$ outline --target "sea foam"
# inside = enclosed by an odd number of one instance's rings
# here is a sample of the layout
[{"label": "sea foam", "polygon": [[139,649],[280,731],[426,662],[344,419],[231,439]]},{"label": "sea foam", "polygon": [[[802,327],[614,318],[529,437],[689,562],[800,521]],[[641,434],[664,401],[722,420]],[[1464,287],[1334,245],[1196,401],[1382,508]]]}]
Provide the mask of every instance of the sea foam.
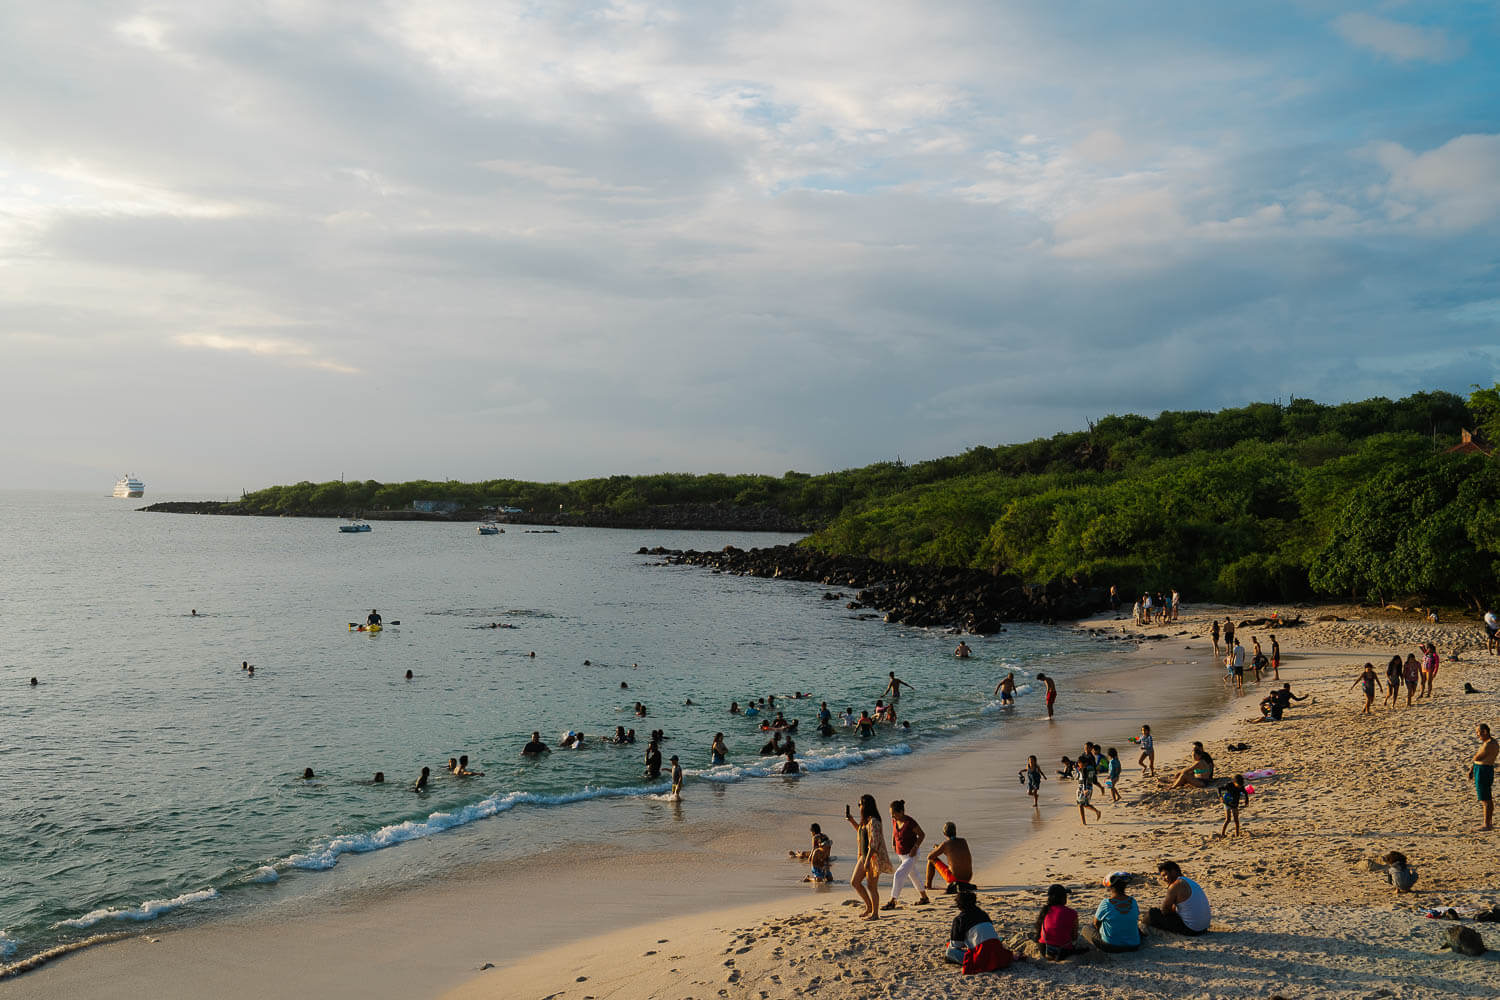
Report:
[{"label": "sea foam", "polygon": [[136,907],[124,909],[104,908],[94,910],[82,916],[57,922],[52,927],[88,928],[104,920],[120,920],[143,921],[151,920],[184,906],[216,898],[219,894],[216,889],[208,888],[179,895],[171,899],[148,900]]},{"label": "sea foam", "polygon": [[20,944],[18,940],[11,937],[7,932],[0,932],[0,961],[7,959],[16,952]]}]

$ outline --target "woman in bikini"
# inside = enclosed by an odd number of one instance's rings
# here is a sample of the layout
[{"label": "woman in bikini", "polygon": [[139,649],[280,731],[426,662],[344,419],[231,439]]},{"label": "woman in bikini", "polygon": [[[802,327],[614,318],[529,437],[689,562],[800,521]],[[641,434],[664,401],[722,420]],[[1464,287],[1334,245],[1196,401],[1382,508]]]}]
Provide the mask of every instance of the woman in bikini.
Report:
[{"label": "woman in bikini", "polygon": [[858,853],[850,883],[867,907],[860,919],[873,920],[879,918],[879,905],[878,884],[880,875],[894,872],[885,844],[881,817],[873,796],[867,794],[860,797],[860,817],[857,822],[852,814],[850,807],[846,805],[846,820],[856,829],[858,838]]}]

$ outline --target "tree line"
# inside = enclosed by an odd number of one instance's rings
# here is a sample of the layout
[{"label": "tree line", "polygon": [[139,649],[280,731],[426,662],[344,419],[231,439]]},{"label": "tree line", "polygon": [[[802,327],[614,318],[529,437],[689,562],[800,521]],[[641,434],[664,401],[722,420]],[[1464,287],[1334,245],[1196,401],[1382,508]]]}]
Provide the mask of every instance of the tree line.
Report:
[{"label": "tree line", "polygon": [[610,476],[556,484],[502,479],[479,482],[305,482],[247,493],[236,506],[245,513],[326,514],[405,508],[420,499],[453,500],[469,508],[510,507],[539,512],[637,512],[651,507],[691,504],[767,506],[798,519],[814,531],[803,543],[821,550],[904,563],[969,567],[1014,574],[1038,583],[1074,577],[1133,591],[1175,588],[1197,597],[1239,601],[1333,597],[1383,601],[1414,596],[1479,606],[1500,596],[1500,463],[1482,454],[1447,453],[1467,427],[1484,441],[1500,443],[1500,383],[1463,397],[1442,391],[1329,405],[1302,399],[1220,410],[1103,417],[1084,430],[907,465],[895,460],[826,474]]}]

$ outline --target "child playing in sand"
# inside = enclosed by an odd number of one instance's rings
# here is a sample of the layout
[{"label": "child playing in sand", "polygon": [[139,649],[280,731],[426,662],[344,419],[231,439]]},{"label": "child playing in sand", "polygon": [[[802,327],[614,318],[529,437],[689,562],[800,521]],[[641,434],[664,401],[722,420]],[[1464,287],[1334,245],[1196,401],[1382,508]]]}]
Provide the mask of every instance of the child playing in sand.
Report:
[{"label": "child playing in sand", "polygon": [[802,881],[807,882],[832,882],[831,863],[832,842],[830,838],[821,831],[820,823],[812,823],[810,827],[811,839],[811,850],[801,852],[789,851],[789,857],[806,862],[810,865],[810,872]]},{"label": "child playing in sand", "polygon": [[1245,780],[1243,774],[1236,774],[1226,786],[1221,790],[1221,800],[1226,810],[1224,822],[1219,837],[1226,837],[1230,822],[1234,824],[1234,836],[1240,836],[1239,810],[1241,803],[1248,801],[1248,794],[1246,790]]},{"label": "child playing in sand", "polygon": [[1038,758],[1034,755],[1029,755],[1027,766],[1018,772],[1018,777],[1026,786],[1028,795],[1033,798],[1034,808],[1039,808],[1039,791],[1041,782],[1046,778],[1039,765]]},{"label": "child playing in sand", "polygon": [[1073,777],[1077,772],[1077,762],[1065,755],[1061,759],[1063,769],[1057,772],[1059,779],[1066,780]]},{"label": "child playing in sand", "polygon": [[1118,789],[1122,768],[1116,748],[1112,747],[1107,750],[1107,770],[1106,785],[1112,796],[1112,802],[1117,803],[1122,800]]},{"label": "child playing in sand", "polygon": [[1142,725],[1138,745],[1141,751],[1138,759],[1138,763],[1150,778],[1155,776],[1154,763],[1154,742],[1149,725]]}]

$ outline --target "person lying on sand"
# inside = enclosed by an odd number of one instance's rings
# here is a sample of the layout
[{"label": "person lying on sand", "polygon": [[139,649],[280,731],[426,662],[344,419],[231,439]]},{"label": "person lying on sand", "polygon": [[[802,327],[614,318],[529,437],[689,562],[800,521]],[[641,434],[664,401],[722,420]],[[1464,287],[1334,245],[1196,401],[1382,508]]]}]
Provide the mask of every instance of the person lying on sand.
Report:
[{"label": "person lying on sand", "polygon": [[934,873],[940,875],[948,885],[944,893],[953,893],[964,890],[975,891],[975,887],[972,883],[973,872],[971,852],[966,839],[957,836],[956,825],[950,820],[944,824],[943,833],[945,839],[928,854],[925,872],[925,889],[932,889]]}]

